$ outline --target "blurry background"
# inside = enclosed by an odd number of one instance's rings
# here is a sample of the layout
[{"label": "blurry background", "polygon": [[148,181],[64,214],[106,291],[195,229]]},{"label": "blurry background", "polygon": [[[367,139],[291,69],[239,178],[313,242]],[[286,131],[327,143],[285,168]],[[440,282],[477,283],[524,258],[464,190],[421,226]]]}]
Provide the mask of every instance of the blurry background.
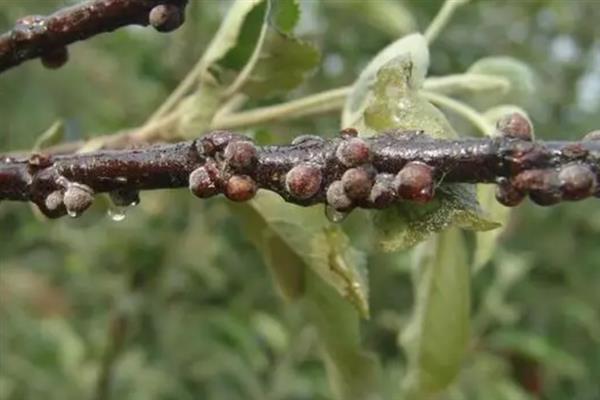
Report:
[{"label": "blurry background", "polygon": [[[220,399],[331,399],[312,328],[304,326],[297,308],[280,300],[258,253],[245,238],[222,198],[199,202],[182,190],[142,194],[142,201],[119,223],[106,216],[106,205],[100,201],[79,220],[42,221],[24,204],[0,203],[0,399]],[[527,399],[540,392],[543,399],[600,399],[600,207],[592,200],[578,203],[542,208],[527,203],[516,210],[494,258],[474,279],[474,343],[462,375],[443,398],[462,399]],[[66,139],[74,140],[141,124],[179,82],[200,55],[227,9],[227,2],[190,0],[186,25],[168,36],[149,29],[128,28],[72,46],[68,65],[54,72],[45,69],[35,60],[0,75],[0,151],[31,148],[36,138],[59,118],[66,123]],[[540,82],[536,101],[528,107],[540,139],[575,139],[600,126],[600,9],[596,0],[518,1],[475,1],[461,9],[433,47],[430,76],[462,72],[480,57],[509,54],[530,64]],[[322,64],[311,79],[288,98],[350,84],[370,58],[392,40],[412,30],[425,28],[442,3],[439,0],[303,1],[299,35],[316,42],[323,54]],[[413,298],[405,255],[372,256],[370,261],[371,319],[365,323],[366,342],[381,358],[390,385],[401,377],[405,359],[395,334],[406,321]],[[18,16],[47,13],[66,4],[65,0],[0,0],[0,32],[9,29]],[[335,132],[339,125],[338,114],[267,126],[282,142],[301,133]]]}]

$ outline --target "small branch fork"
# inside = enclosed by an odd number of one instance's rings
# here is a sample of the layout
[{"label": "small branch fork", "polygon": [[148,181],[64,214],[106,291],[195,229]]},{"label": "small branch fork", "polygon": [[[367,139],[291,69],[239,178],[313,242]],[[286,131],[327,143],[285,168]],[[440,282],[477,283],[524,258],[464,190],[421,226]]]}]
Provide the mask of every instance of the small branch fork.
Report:
[{"label": "small branch fork", "polygon": [[128,25],[146,25],[151,24],[157,31],[168,32],[178,27],[184,22],[184,9],[188,0],[93,0],[62,9],[48,16],[33,15],[19,19],[10,31],[0,36],[0,73],[27,60],[40,57],[44,65],[49,68],[58,68],[68,60],[67,45],[77,41],[84,40],[101,33],[109,32]]},{"label": "small branch fork", "polygon": [[363,139],[356,136],[356,130],[348,129],[335,138],[325,139],[315,136],[300,136],[289,145],[257,147],[249,138],[226,131],[217,131],[195,140],[173,144],[155,145],[137,149],[102,151],[83,154],[55,155],[34,154],[28,157],[14,158],[0,158],[0,200],[31,201],[48,217],[77,216],[92,203],[94,193],[109,193],[117,205],[136,203],[139,190],[187,187],[197,196],[203,198],[221,194],[234,201],[250,200],[259,189],[277,192],[285,201],[303,206],[324,203],[339,211],[348,211],[355,207],[370,208],[384,208],[400,201],[428,202],[434,197],[436,188],[442,183],[498,183],[498,201],[514,207],[527,195],[537,204],[550,205],[563,200],[579,200],[590,197],[600,197],[600,141],[596,132],[577,142],[537,142],[505,135],[487,139],[467,139],[447,140],[433,139],[421,132],[394,132]]}]

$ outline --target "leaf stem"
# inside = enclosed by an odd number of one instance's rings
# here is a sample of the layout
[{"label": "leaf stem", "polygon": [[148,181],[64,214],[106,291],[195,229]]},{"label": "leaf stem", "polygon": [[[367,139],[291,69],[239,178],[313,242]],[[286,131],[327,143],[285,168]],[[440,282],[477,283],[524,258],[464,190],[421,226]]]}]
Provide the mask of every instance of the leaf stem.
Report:
[{"label": "leaf stem", "polygon": [[458,7],[466,3],[469,0],[446,0],[441,8],[430,24],[425,31],[424,35],[430,45],[438,37],[440,33],[450,20],[452,16]]},{"label": "leaf stem", "polygon": [[350,92],[351,86],[347,86],[319,93],[302,98],[294,100],[288,102],[241,112],[216,116],[212,124],[211,128],[216,129],[238,129],[244,127],[266,123],[284,119],[298,118],[303,116],[319,114],[340,110],[343,106],[345,99]]},{"label": "leaf stem", "polygon": [[420,92],[426,99],[437,105],[450,109],[470,122],[480,131],[486,136],[492,135],[494,131],[494,126],[481,115],[478,111],[464,103],[444,95],[424,90]]},{"label": "leaf stem", "polygon": [[229,99],[237,93],[247,81],[255,67],[257,63],[260,58],[260,54],[262,50],[266,35],[267,29],[267,24],[263,22],[257,43],[252,54],[250,58],[242,70],[237,76],[234,81],[225,91],[223,96],[225,100]]},{"label": "leaf stem", "polygon": [[483,91],[488,90],[498,90],[505,93],[510,87],[510,81],[505,78],[493,75],[468,73],[462,74],[455,74],[438,77],[430,77],[425,80],[423,89],[440,93],[451,93],[457,90]]}]

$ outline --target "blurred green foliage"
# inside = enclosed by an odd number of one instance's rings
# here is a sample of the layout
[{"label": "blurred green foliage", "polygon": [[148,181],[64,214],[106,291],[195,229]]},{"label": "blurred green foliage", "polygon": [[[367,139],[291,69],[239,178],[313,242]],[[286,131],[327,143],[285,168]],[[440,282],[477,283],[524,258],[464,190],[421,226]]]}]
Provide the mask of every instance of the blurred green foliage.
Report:
[{"label": "blurred green foliage", "polygon": [[[320,360],[317,330],[306,324],[302,306],[281,300],[262,258],[223,198],[196,202],[185,190],[143,193],[141,205],[127,211],[127,219],[117,223],[107,217],[101,203],[79,220],[40,221],[25,204],[0,204],[0,400],[109,398],[122,399],[332,399],[325,367]],[[455,399],[529,399],[539,390],[545,399],[599,399],[600,353],[600,209],[590,201],[545,208],[524,204],[513,213],[498,250],[473,277],[469,352],[460,376],[440,398]],[[36,60],[0,75],[0,151],[32,148],[42,133],[62,119],[66,140],[86,138],[141,124],[172,90],[201,55],[226,12],[228,3],[215,0],[190,0],[186,25],[168,36],[144,28],[128,28],[72,46],[69,64],[57,71],[46,71]],[[538,139],[575,139],[600,126],[600,9],[594,0],[517,1],[481,0],[463,6],[430,50],[429,76],[464,72],[480,58],[505,54],[530,64],[538,81],[533,99],[524,104],[534,122]],[[271,103],[352,83],[377,52],[418,25],[422,31],[441,6],[441,1],[348,1],[302,1],[298,35],[315,43],[322,53],[322,62],[312,77],[292,93],[267,100]],[[410,321],[413,298],[409,253],[369,254],[369,279],[370,319],[362,323],[365,346],[380,359],[383,391],[393,397],[408,363],[398,337]],[[339,114],[266,125],[272,141],[283,142],[301,133],[333,134],[339,127]],[[18,16],[53,11],[66,3],[59,0],[0,0],[0,30],[7,30]],[[472,128],[449,112],[455,131],[469,133]],[[360,230],[360,214],[343,222],[348,230]],[[467,243],[475,247],[474,234],[468,234]],[[267,104],[266,100],[253,100],[249,106]]]}]

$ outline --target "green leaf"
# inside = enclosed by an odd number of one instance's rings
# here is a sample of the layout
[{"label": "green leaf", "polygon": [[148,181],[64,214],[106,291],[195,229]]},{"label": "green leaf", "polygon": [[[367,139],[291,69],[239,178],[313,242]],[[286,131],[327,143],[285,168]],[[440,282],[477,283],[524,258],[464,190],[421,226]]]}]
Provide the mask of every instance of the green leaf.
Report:
[{"label": "green leaf", "polygon": [[525,63],[512,57],[500,56],[483,58],[474,63],[467,71],[471,73],[494,75],[508,79],[510,83],[510,87],[508,91],[485,94],[475,94],[469,99],[483,108],[488,108],[500,103],[512,103],[520,105],[527,105],[532,100],[536,90],[536,80],[535,75],[531,68]]},{"label": "green leaf", "polygon": [[245,61],[250,55],[256,44],[267,10],[267,2],[264,0],[236,0],[231,6],[226,16],[202,58],[205,66],[208,67],[220,61],[225,57],[227,58],[226,64],[243,66]]},{"label": "green leaf", "polygon": [[59,143],[63,140],[65,131],[64,122],[61,120],[57,120],[45,131],[37,138],[35,142],[33,147],[33,151],[37,151],[51,146]]},{"label": "green leaf", "polygon": [[305,297],[304,306],[309,319],[316,325],[319,341],[325,354],[326,366],[330,383],[333,389],[336,399],[347,400],[381,399],[379,379],[380,371],[380,366],[375,355],[364,350],[361,345],[360,322],[360,314],[348,302],[343,300],[334,289],[313,272],[308,272],[307,277],[307,292]]},{"label": "green leaf", "polygon": [[219,62],[219,65],[234,70],[238,70],[245,66],[258,45],[258,49],[262,45],[260,38],[263,27],[267,22],[269,1],[263,1],[250,11],[243,20],[236,43],[224,56]]},{"label": "green leaf", "polygon": [[241,89],[243,93],[255,98],[266,98],[285,93],[299,86],[304,80],[307,74],[318,65],[320,58],[320,53],[316,47],[309,43],[275,31],[269,31],[267,36],[258,61],[248,79]]},{"label": "green leaf", "polygon": [[297,23],[300,14],[297,0],[273,0],[256,7],[248,13],[239,31],[239,39],[218,64],[222,69],[217,71],[221,82],[233,82],[237,80],[233,90],[244,93],[255,98],[267,98],[286,93],[296,87],[303,82],[308,72],[316,67],[320,59],[320,52],[312,44],[295,38],[291,33]]},{"label": "green leaf", "polygon": [[425,79],[429,64],[429,51],[426,39],[420,34],[416,33],[407,36],[394,42],[386,47],[376,55],[362,72],[353,85],[352,91],[346,101],[342,114],[342,127],[355,126],[357,121],[361,120],[371,94],[372,89],[377,80],[377,75],[383,66],[394,60],[401,66],[401,73],[402,87],[404,92],[408,89],[420,89]]},{"label": "green leaf", "polygon": [[[301,274],[299,270],[302,264],[312,270],[322,279],[335,289],[339,295],[348,301],[365,317],[369,315],[368,296],[368,288],[365,256],[351,246],[348,238],[339,226],[332,224],[324,217],[322,208],[317,206],[305,208],[285,203],[275,194],[268,192],[261,192],[247,204],[232,204],[232,208],[242,216],[245,226],[251,226],[252,232],[249,236],[253,239],[268,264],[273,270],[283,292],[294,299],[301,294],[300,290],[288,290],[300,286],[295,282]],[[247,217],[253,214],[252,218]]]},{"label": "green leaf", "polygon": [[261,205],[257,204],[248,205],[244,204],[231,204],[231,207],[240,218],[247,237],[252,241],[263,257],[272,275],[277,287],[284,298],[288,300],[292,300],[300,298],[304,293],[304,288],[305,262],[275,230],[271,229],[268,222],[259,209]]},{"label": "green leaf", "polygon": [[298,0],[272,0],[271,3],[272,10],[270,14],[270,22],[280,33],[291,34],[297,23],[300,17],[300,6]]},{"label": "green leaf", "polygon": [[408,370],[403,386],[407,394],[407,398],[413,399],[426,398],[448,386],[459,372],[469,340],[470,322],[470,276],[465,245],[461,232],[457,229],[449,229],[437,235],[419,247],[413,270],[415,293],[415,304],[410,323],[401,336],[401,342],[408,356]]}]

